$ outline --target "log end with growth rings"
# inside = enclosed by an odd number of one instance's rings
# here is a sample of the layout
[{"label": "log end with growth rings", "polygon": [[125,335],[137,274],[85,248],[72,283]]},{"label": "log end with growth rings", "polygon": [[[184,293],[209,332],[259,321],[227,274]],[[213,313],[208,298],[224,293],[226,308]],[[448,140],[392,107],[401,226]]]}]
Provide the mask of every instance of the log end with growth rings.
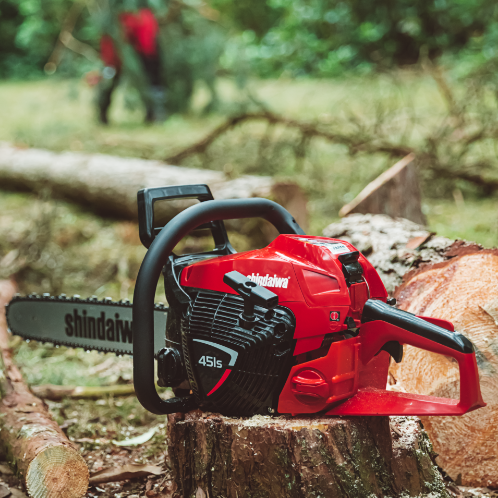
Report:
[{"label": "log end with growth rings", "polygon": [[81,456],[76,450],[72,450],[65,446],[51,446],[40,452],[31,462],[27,470],[26,479],[26,485],[29,496],[33,498],[79,498],[84,496],[87,491],[89,475],[88,468],[85,462]]}]

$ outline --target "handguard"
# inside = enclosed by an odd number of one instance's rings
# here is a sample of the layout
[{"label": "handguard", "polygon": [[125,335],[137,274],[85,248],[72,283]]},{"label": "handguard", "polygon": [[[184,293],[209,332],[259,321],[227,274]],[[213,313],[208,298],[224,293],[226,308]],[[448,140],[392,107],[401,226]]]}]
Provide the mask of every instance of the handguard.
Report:
[{"label": "handguard", "polygon": [[356,394],[343,403],[326,412],[329,415],[461,415],[486,405],[481,396],[476,358],[472,343],[464,336],[453,331],[453,326],[447,321],[417,316],[392,307],[381,301],[369,299],[365,304],[362,317],[362,323],[358,337],[359,349],[359,369],[365,368],[386,345],[406,344],[454,358],[459,363],[460,385],[460,400],[389,391],[371,387],[359,388]]}]

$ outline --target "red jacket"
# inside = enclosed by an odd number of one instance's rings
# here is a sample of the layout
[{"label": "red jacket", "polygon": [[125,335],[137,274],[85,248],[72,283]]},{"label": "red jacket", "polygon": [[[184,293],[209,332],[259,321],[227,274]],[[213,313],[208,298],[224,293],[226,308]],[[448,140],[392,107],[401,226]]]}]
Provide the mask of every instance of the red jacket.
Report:
[{"label": "red jacket", "polygon": [[[125,40],[131,44],[138,53],[148,56],[152,56],[157,54],[157,37],[159,30],[159,25],[153,13],[150,9],[141,9],[135,13],[125,12],[121,14],[119,19],[124,32]],[[100,46],[101,50],[101,57],[105,65],[120,68],[121,62],[112,39],[109,35],[105,34],[101,38]]]}]

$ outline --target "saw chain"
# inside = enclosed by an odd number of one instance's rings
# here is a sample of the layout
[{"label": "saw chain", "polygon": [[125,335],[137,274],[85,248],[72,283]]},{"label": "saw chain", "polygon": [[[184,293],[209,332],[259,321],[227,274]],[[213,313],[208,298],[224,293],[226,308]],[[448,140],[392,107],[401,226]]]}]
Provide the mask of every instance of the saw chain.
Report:
[{"label": "saw chain", "polygon": [[[132,306],[129,300],[113,301],[110,297],[100,300],[95,296],[83,300],[77,294],[70,298],[63,294],[57,296],[32,294],[27,296],[17,294],[6,307],[7,323],[11,333],[20,336],[26,340],[35,340],[39,342],[103,352],[133,355],[133,339]],[[166,320],[168,308],[162,304],[156,304],[154,312],[154,352],[159,352],[165,345]]]}]

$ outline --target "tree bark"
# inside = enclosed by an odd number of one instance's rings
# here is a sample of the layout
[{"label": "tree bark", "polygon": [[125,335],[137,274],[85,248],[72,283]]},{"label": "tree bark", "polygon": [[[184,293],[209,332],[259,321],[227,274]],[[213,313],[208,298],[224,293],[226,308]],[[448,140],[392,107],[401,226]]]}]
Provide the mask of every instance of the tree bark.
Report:
[{"label": "tree bark", "polygon": [[[470,486],[498,487],[498,375],[498,359],[496,354],[498,341],[498,287],[496,279],[498,267],[498,249],[485,249],[474,243],[437,237],[423,228],[405,220],[393,220],[385,216],[353,215],[336,224],[331,225],[323,231],[326,236],[349,239],[359,249],[364,252],[377,269],[387,284],[388,290],[398,299],[398,307],[416,314],[451,320],[456,330],[469,338],[476,348],[482,394],[487,406],[460,417],[421,417],[422,421],[433,442],[435,451],[439,454],[437,462],[457,483]],[[390,379],[400,388],[410,392],[458,399],[459,395],[459,376],[457,364],[450,358],[405,345],[403,361],[399,364],[391,364]]]},{"label": "tree bark", "polygon": [[[48,188],[52,196],[77,203],[102,215],[137,221],[137,191],[142,188],[175,185],[204,183],[209,185],[216,199],[263,197],[272,199],[287,208],[305,231],[308,225],[307,201],[301,189],[295,183],[277,182],[268,176],[252,176],[246,175],[233,180],[227,179],[224,172],[173,166],[158,161],[71,152],[58,153],[39,149],[20,149],[6,143],[0,143],[0,183],[3,188],[17,189],[39,193],[44,188]],[[163,203],[161,218],[168,220],[193,202],[186,200]],[[247,224],[231,222],[228,229],[246,232],[251,230]]]},{"label": "tree bark", "polygon": [[403,417],[353,417],[345,418],[319,417],[270,417],[256,416],[246,419],[237,419],[195,411],[184,415],[170,415],[168,429],[170,462],[179,488],[178,493],[183,496],[239,498],[257,496],[272,498],[341,497],[428,496],[447,497],[441,475],[432,461],[433,453],[427,436],[416,419]]},{"label": "tree bark", "polygon": [[89,473],[85,462],[79,453],[48,413],[46,405],[38,398],[33,395],[23,381],[21,373],[14,363],[11,351],[8,346],[8,335],[4,311],[4,307],[15,291],[13,283],[3,280],[0,284],[0,450],[4,452],[7,459],[24,484],[29,495],[34,498],[78,498],[84,496],[88,487]]}]

